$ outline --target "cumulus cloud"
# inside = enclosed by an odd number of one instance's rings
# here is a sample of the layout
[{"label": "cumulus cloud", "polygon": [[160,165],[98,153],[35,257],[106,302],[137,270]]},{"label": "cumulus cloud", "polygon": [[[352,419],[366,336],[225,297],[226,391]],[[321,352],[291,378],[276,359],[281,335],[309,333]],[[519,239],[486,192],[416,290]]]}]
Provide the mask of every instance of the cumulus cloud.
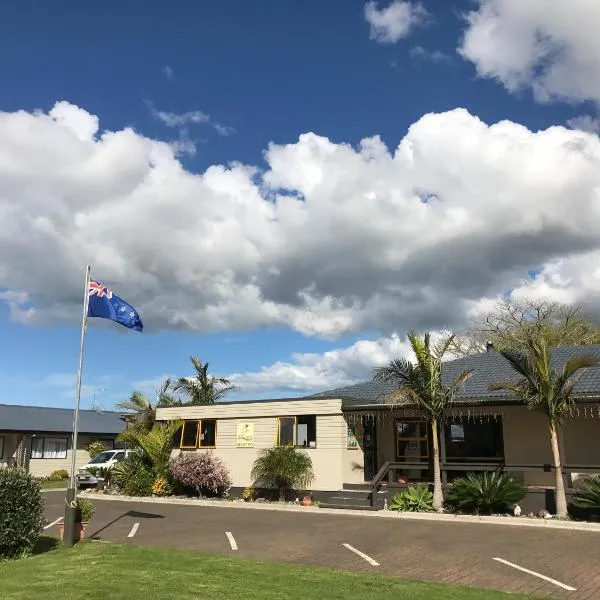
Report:
[{"label": "cumulus cloud", "polygon": [[415,59],[424,60],[428,60],[435,63],[452,63],[452,57],[445,53],[438,50],[430,50],[423,47],[419,45],[412,47],[409,52],[410,57]]},{"label": "cumulus cloud", "polygon": [[479,76],[498,79],[510,92],[526,87],[531,87],[536,98],[541,102],[554,99],[576,101],[592,100],[600,103],[600,37],[597,32],[597,26],[600,21],[600,3],[587,0],[554,0],[550,2],[511,0],[478,0],[479,6],[466,15],[467,25],[459,50],[463,57],[474,64]]},{"label": "cumulus cloud", "polygon": [[[171,146],[127,129],[98,133],[98,118],[77,107],[60,102],[61,111],[0,113],[0,292],[14,319],[27,324],[77,322],[84,265],[91,263],[93,276],[107,283],[140,311],[147,331],[178,329],[201,331],[246,330],[263,326],[285,326],[306,334],[332,338],[348,332],[426,330],[461,326],[472,303],[518,286],[529,269],[540,266],[540,273],[563,259],[562,273],[575,268],[577,257],[600,251],[600,137],[559,126],[535,133],[507,120],[489,126],[463,109],[424,116],[412,125],[394,152],[377,137],[366,138],[355,148],[308,132],[289,145],[271,144],[265,152],[266,169],[240,164],[214,165],[201,173],[186,172]],[[570,277],[572,292],[577,297],[590,292],[582,279]]]},{"label": "cumulus cloud", "polygon": [[394,0],[387,6],[379,9],[378,2],[370,1],[365,4],[365,18],[370,26],[370,38],[384,44],[395,43],[407,36],[414,27],[422,24],[427,20],[428,14],[421,3],[399,0]]},{"label": "cumulus cloud", "polygon": [[600,119],[593,117],[589,115],[582,115],[572,118],[567,121],[567,125],[571,128],[593,133],[600,133]]}]

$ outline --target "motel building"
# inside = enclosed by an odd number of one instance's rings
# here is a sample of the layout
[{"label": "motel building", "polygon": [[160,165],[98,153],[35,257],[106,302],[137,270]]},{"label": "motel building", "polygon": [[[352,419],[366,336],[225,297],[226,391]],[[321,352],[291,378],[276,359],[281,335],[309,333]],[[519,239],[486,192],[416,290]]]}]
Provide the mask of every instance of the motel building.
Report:
[{"label": "motel building", "polygon": [[[370,381],[305,397],[254,401],[220,402],[213,405],[158,408],[158,421],[184,419],[179,452],[214,451],[230,469],[234,496],[247,486],[261,486],[251,478],[252,466],[261,449],[291,444],[306,451],[311,456],[315,478],[311,486],[313,498],[328,506],[354,508],[382,508],[385,499],[407,485],[433,482],[431,428],[416,408],[402,407],[389,403],[392,386]],[[444,485],[467,472],[496,470],[499,466],[526,485],[527,492],[523,505],[524,511],[554,510],[554,476],[547,418],[503,391],[489,392],[490,384],[515,379],[516,375],[507,361],[490,346],[487,352],[443,363],[443,377],[448,383],[463,370],[473,370],[472,377],[461,390],[440,431],[440,460]],[[600,366],[584,370],[576,385],[573,397],[575,401],[562,427],[561,449],[568,494],[572,493],[578,479],[600,471]],[[579,355],[594,355],[600,359],[600,345],[555,348],[552,357],[555,368],[559,370],[567,359]]]}]

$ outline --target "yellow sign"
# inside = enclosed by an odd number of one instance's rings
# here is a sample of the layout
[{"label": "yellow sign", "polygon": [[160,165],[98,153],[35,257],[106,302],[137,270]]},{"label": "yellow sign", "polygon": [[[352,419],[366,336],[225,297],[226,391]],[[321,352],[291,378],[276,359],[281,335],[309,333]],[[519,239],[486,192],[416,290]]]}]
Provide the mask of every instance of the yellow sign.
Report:
[{"label": "yellow sign", "polygon": [[254,446],[254,430],[253,432],[254,424],[252,423],[238,423],[237,426],[236,439],[236,443],[237,447],[243,447],[250,448]]}]

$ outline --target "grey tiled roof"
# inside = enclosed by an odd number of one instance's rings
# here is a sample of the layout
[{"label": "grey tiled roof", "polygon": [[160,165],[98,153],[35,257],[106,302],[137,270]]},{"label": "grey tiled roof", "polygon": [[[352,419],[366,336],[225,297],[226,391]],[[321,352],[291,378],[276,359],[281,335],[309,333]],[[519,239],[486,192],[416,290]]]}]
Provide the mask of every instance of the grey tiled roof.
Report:
[{"label": "grey tiled roof", "polygon": [[[460,373],[465,370],[472,370],[473,374],[457,396],[457,400],[465,403],[478,402],[506,402],[515,399],[503,391],[489,391],[489,384],[520,379],[503,356],[494,350],[484,353],[445,362],[443,366],[443,380],[447,385]],[[397,386],[393,384],[369,381],[316,394],[313,397],[338,397],[344,399],[344,407],[373,404],[383,404],[387,395]],[[558,370],[569,358],[584,355],[592,355],[600,359],[600,345],[579,345],[552,349],[552,365]],[[574,388],[574,397],[600,396],[600,365],[585,370]]]},{"label": "grey tiled roof", "polygon": [[[70,409],[0,404],[0,431],[39,432],[68,433],[72,432],[74,410]],[[79,431],[83,433],[96,434],[117,434],[124,430],[125,424],[121,417],[121,413],[110,411],[80,410]]]}]

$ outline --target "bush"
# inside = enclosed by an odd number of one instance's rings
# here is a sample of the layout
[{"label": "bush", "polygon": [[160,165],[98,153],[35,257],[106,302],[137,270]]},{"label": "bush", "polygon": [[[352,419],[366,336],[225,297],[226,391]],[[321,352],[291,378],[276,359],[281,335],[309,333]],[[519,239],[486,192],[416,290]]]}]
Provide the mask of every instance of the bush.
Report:
[{"label": "bush", "polygon": [[91,519],[95,511],[95,506],[91,501],[79,498],[76,501],[76,514],[75,518],[76,522],[84,523],[88,523]]},{"label": "bush", "polygon": [[448,501],[459,509],[482,514],[505,512],[524,498],[524,487],[511,476],[500,471],[494,472],[470,473],[465,477],[458,478],[450,485],[447,497]]},{"label": "bush", "polygon": [[275,486],[279,491],[280,500],[285,499],[292,490],[307,488],[314,478],[311,459],[306,452],[298,450],[292,446],[282,446],[262,450],[254,463],[251,474],[252,478],[262,483]]},{"label": "bush", "polygon": [[175,481],[185,487],[194,489],[200,495],[225,495],[229,490],[232,484],[228,469],[221,460],[211,452],[205,452],[180,455],[171,465],[171,472]]},{"label": "bush", "polygon": [[63,481],[61,480],[69,479],[69,474],[67,470],[63,469],[52,472],[48,477],[47,480],[50,481]]},{"label": "bush", "polygon": [[91,459],[95,458],[97,455],[106,450],[106,448],[103,442],[98,440],[96,440],[89,443],[86,449]]},{"label": "bush", "polygon": [[0,560],[18,558],[31,552],[37,543],[44,524],[44,504],[39,483],[29,474],[22,470],[9,468],[0,468]]},{"label": "bush", "polygon": [[573,503],[576,507],[589,510],[596,511],[600,510],[600,475],[594,475],[587,478],[580,484],[575,493],[573,499]]},{"label": "bush", "polygon": [[136,453],[132,453],[125,459],[112,467],[110,476],[111,484],[124,494],[128,496],[151,496],[155,477],[152,468],[143,455]]},{"label": "bush", "polygon": [[152,494],[155,496],[162,497],[171,495],[173,493],[173,489],[170,483],[166,477],[162,475],[158,475],[155,479],[152,488]]},{"label": "bush", "polygon": [[426,486],[411,486],[404,490],[394,495],[390,507],[391,510],[410,512],[433,512],[433,494]]}]

